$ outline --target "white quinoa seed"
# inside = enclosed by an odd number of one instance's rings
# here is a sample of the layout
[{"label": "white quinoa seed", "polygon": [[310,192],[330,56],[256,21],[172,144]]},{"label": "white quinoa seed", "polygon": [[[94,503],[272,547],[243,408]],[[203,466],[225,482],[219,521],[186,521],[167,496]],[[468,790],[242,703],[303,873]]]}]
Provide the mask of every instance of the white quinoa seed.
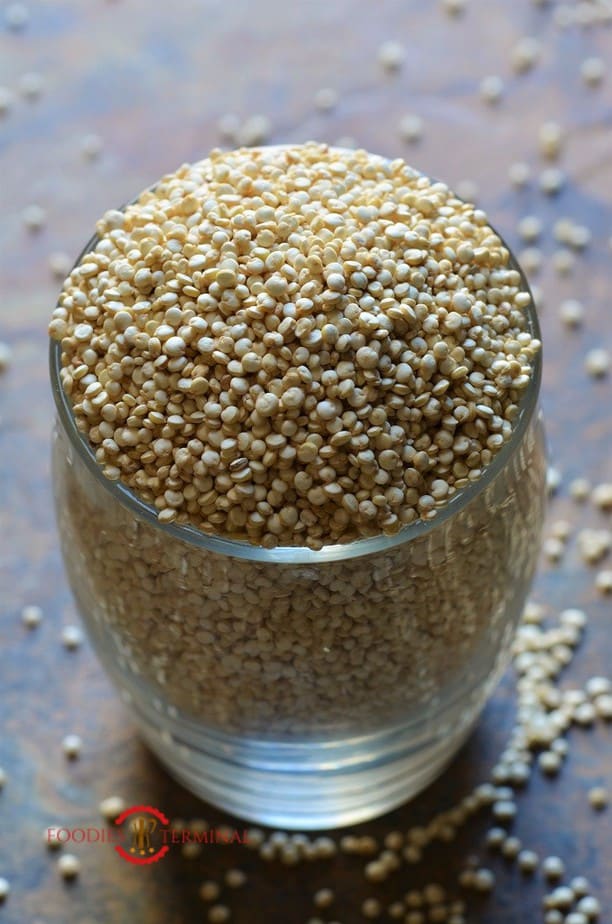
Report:
[{"label": "white quinoa seed", "polygon": [[601,913],[601,906],[599,901],[593,896],[587,895],[580,898],[577,904],[577,910],[586,915],[589,921],[598,920],[599,916]]},{"label": "white quinoa seed", "polygon": [[322,888],[315,893],[313,897],[313,903],[316,908],[322,909],[330,907],[333,904],[335,897],[333,890],[329,888]]},{"label": "white quinoa seed", "polygon": [[230,868],[225,875],[225,883],[231,888],[240,888],[246,884],[247,880],[246,874],[241,869],[235,868]]},{"label": "white quinoa seed", "polygon": [[377,919],[382,913],[382,906],[379,900],[375,898],[366,898],[362,904],[361,908],[361,912],[364,917],[368,919]]},{"label": "white quinoa seed", "polygon": [[253,146],[262,144],[267,142],[272,132],[272,127],[270,119],[266,116],[261,114],[256,114],[248,117],[240,126],[236,140],[241,144],[247,146]]},{"label": "white quinoa seed", "polygon": [[566,276],[571,273],[575,266],[576,260],[572,251],[566,248],[560,248],[553,253],[552,258],[552,265],[556,273],[561,276]]},{"label": "white quinoa seed", "polygon": [[14,95],[11,90],[7,87],[0,85],[0,117],[3,117],[7,115],[12,107],[14,102]]},{"label": "white quinoa seed", "polygon": [[214,901],[220,896],[220,887],[218,883],[212,880],[208,880],[203,882],[202,882],[199,888],[199,895],[202,900],[206,902]]},{"label": "white quinoa seed", "polygon": [[581,502],[587,499],[591,490],[591,486],[589,482],[586,478],[576,478],[570,483],[569,488],[570,495],[576,502]]},{"label": "white quinoa seed", "polygon": [[11,3],[4,9],[4,17],[7,28],[13,31],[20,31],[26,27],[30,18],[30,13],[28,7],[22,3]]},{"label": "white quinoa seed", "polygon": [[479,190],[478,184],[473,180],[465,179],[457,182],[455,189],[457,196],[465,202],[474,203],[478,200]]},{"label": "white quinoa seed", "polygon": [[531,177],[531,169],[528,164],[521,162],[515,162],[510,166],[508,175],[511,185],[518,189],[523,188],[529,181]]},{"label": "white quinoa seed", "polygon": [[217,131],[222,140],[227,142],[234,143],[238,140],[241,125],[239,117],[232,113],[226,113],[219,118],[217,125]]},{"label": "white quinoa seed", "polygon": [[229,921],[231,917],[231,912],[228,906],[219,904],[210,907],[208,911],[207,918],[210,924],[225,924],[225,922]]},{"label": "white quinoa seed", "polygon": [[48,263],[49,269],[54,278],[60,280],[64,280],[71,270],[73,263],[71,259],[66,253],[58,251],[51,254],[48,259]]},{"label": "white quinoa seed", "polygon": [[71,880],[75,878],[79,875],[81,867],[80,861],[74,854],[66,853],[60,856],[57,862],[59,872],[62,878],[66,880]]},{"label": "white quinoa seed", "polygon": [[606,73],[606,65],[603,59],[596,57],[589,57],[582,62],[580,70],[581,78],[586,85],[592,87],[596,87],[600,85]]},{"label": "white quinoa seed", "polygon": [[43,611],[41,607],[37,605],[30,604],[23,607],[21,614],[21,620],[24,626],[29,629],[34,629],[38,627],[42,621],[43,617]]},{"label": "white quinoa seed", "polygon": [[592,378],[601,378],[607,376],[610,369],[611,361],[610,352],[604,348],[595,348],[586,353],[584,364],[587,372]]},{"label": "white quinoa seed", "polygon": [[504,93],[504,83],[501,77],[494,75],[490,75],[482,78],[479,89],[481,99],[486,103],[490,105],[494,105],[499,103]]},{"label": "white quinoa seed", "polygon": [[83,135],[79,144],[81,155],[85,161],[92,161],[98,159],[102,151],[103,145],[102,139],[99,135],[92,133]]},{"label": "white quinoa seed", "polygon": [[521,872],[525,874],[531,874],[537,869],[539,861],[537,854],[533,851],[529,850],[521,850],[517,858],[517,863]]},{"label": "white quinoa seed", "polygon": [[557,158],[561,151],[563,143],[563,131],[561,127],[557,122],[551,121],[542,124],[539,131],[539,149],[542,156],[547,159],[553,160]]},{"label": "white quinoa seed", "polygon": [[526,36],[519,39],[512,50],[512,66],[516,73],[525,73],[533,68],[540,58],[542,49],[541,44],[535,37],[530,36]]},{"label": "white quinoa seed", "polygon": [[588,696],[594,699],[602,695],[612,693],[612,682],[609,678],[601,676],[593,676],[586,681],[585,686],[585,691]]},{"label": "white quinoa seed", "polygon": [[329,112],[336,108],[339,99],[337,91],[331,88],[321,88],[315,95],[314,101],[316,109],[322,112]]},{"label": "white quinoa seed", "polygon": [[39,232],[42,229],[46,222],[47,215],[46,210],[37,204],[32,204],[24,209],[22,213],[22,220],[27,230],[33,233]]},{"label": "white quinoa seed", "polygon": [[492,871],[486,868],[478,868],[474,874],[473,887],[480,892],[490,892],[494,888],[495,882],[495,877]]},{"label": "white quinoa seed", "polygon": [[403,141],[410,143],[414,143],[421,140],[424,126],[422,117],[416,114],[406,114],[399,119],[398,126],[398,134]]},{"label": "white quinoa seed", "polygon": [[114,795],[106,798],[99,803],[98,810],[100,815],[108,821],[112,822],[127,808],[127,804],[123,798],[119,796]]},{"label": "white quinoa seed", "polygon": [[595,586],[598,591],[603,594],[608,594],[612,593],[612,569],[605,569],[598,572],[595,579]]},{"label": "white quinoa seed", "polygon": [[378,52],[378,60],[383,69],[389,73],[393,73],[399,70],[403,65],[406,53],[403,45],[395,40],[389,40],[380,45]]},{"label": "white quinoa seed", "polygon": [[557,195],[566,183],[566,177],[563,171],[555,167],[549,167],[541,172],[539,178],[539,185],[542,192],[547,195],[552,196]]},{"label": "white quinoa seed", "polygon": [[607,807],[609,803],[609,792],[604,786],[597,786],[590,789],[588,793],[588,799],[591,807],[597,811],[601,811]]},{"label": "white quinoa seed", "polygon": [[82,749],[82,739],[77,734],[70,734],[65,736],[62,742],[62,749],[66,757],[71,760],[75,759],[79,757]]},{"label": "white quinoa seed", "polygon": [[69,650],[76,650],[83,644],[84,636],[82,629],[76,625],[69,624],[63,627],[61,633],[61,639],[63,646]]},{"label": "white quinoa seed", "polygon": [[562,878],[565,872],[565,865],[559,857],[555,856],[547,856],[542,863],[542,872],[546,879],[553,881]]},{"label": "white quinoa seed", "polygon": [[597,507],[604,512],[608,512],[612,510],[612,482],[599,483],[592,491],[590,495],[591,502]]},{"label": "white quinoa seed", "polygon": [[543,228],[542,222],[537,216],[529,215],[520,220],[518,226],[518,232],[522,239],[529,243],[535,241],[541,236]]},{"label": "white quinoa seed", "polygon": [[462,14],[465,10],[467,4],[467,0],[442,0],[442,4],[445,12],[451,17],[456,17]]},{"label": "white quinoa seed", "polygon": [[584,318],[584,307],[582,303],[575,299],[567,299],[561,302],[559,311],[561,319],[565,325],[570,328],[575,328],[581,325]]},{"label": "white quinoa seed", "polygon": [[45,86],[45,78],[40,74],[36,72],[27,72],[20,77],[18,84],[19,92],[23,98],[31,102],[36,101],[41,95]]}]

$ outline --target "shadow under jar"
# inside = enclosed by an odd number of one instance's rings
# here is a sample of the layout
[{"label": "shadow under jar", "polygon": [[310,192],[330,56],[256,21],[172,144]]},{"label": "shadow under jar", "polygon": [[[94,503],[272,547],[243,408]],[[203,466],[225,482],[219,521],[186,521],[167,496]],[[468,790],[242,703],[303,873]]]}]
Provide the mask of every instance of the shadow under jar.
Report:
[{"label": "shadow under jar", "polygon": [[[73,593],[97,654],[131,710],[144,738],[174,776],[200,796],[240,816],[280,827],[314,829],[351,824],[383,813],[417,793],[437,775],[466,738],[509,657],[511,643],[534,572],[543,517],[546,466],[542,428],[537,406],[540,377],[539,355],[511,437],[477,481],[464,488],[431,521],[411,524],[392,537],[382,536],[316,550],[286,547],[270,549],[210,536],[190,526],[160,525],[155,511],[120,483],[107,480],[76,423],[60,382],[61,346],[51,343],[51,376],[57,411],[53,458],[56,505],[64,558]],[[534,336],[540,335],[532,309],[528,324]]]}]

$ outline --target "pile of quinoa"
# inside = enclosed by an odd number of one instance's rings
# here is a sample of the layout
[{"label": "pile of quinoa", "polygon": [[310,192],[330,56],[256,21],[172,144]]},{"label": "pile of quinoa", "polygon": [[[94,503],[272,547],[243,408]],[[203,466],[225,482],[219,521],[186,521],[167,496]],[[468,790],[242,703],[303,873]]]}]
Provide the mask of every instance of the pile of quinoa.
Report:
[{"label": "pile of quinoa", "polygon": [[481,211],[399,160],[312,144],[220,152],[168,175],[122,211],[108,211],[97,225],[97,237],[65,281],[49,330],[62,347],[61,379],[80,431],[87,437],[107,478],[120,480],[157,511],[160,522],[191,524],[206,532],[263,545],[321,545],[395,532],[418,519],[429,520],[461,489],[477,479],[511,435],[540,344],[530,332],[526,310],[531,301],[508,251]]}]

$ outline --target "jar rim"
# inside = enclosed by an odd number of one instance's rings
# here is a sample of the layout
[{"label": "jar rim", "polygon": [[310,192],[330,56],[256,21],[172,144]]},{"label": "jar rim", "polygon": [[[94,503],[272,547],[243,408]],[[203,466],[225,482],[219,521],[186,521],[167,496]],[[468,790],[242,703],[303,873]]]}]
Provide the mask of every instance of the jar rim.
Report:
[{"label": "jar rim", "polygon": [[[542,347],[533,359],[531,379],[519,403],[519,413],[513,426],[511,437],[497,453],[478,479],[462,488],[429,520],[419,520],[405,526],[393,535],[381,534],[349,542],[324,545],[319,551],[303,546],[279,546],[269,549],[248,542],[207,533],[190,524],[160,523],[155,508],[141,499],[128,487],[121,482],[108,479],[97,461],[92,447],[77,426],[70,402],[61,384],[61,343],[50,338],[49,365],[52,390],[58,416],[72,446],[94,478],[123,506],[141,520],[170,537],[196,547],[227,556],[255,561],[297,564],[318,564],[365,556],[386,551],[424,536],[473,503],[487,487],[493,483],[520,447],[537,406],[542,374]],[[532,299],[526,308],[527,328],[534,337],[541,341],[539,320],[529,284],[512,251],[490,222],[489,226],[510,252],[509,266],[520,274],[520,290],[529,294]],[[99,238],[95,233],[85,246],[75,262],[76,267],[85,254],[94,248]]]}]

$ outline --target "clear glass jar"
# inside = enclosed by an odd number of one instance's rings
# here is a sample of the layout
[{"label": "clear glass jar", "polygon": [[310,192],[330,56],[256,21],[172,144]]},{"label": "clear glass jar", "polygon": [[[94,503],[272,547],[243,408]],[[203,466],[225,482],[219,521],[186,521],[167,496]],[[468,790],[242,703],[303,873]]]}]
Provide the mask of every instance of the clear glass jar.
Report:
[{"label": "clear glass jar", "polygon": [[[420,791],[439,773],[468,735],[509,657],[511,643],[535,569],[544,511],[546,467],[543,434],[537,403],[541,372],[539,355],[510,439],[478,480],[460,491],[432,520],[407,526],[395,536],[382,536],[314,551],[303,547],[267,549],[211,536],[189,526],[159,525],[155,511],[118,482],[107,481],[76,424],[60,382],[61,347],[51,343],[51,380],[57,408],[53,461],[56,506],[65,565],[81,615],[102,664],[129,705],[143,737],[173,775],[201,797],[244,818],[286,828],[315,829],[351,824],[384,813]],[[533,311],[528,319],[532,333],[539,338],[538,321]]]}]

